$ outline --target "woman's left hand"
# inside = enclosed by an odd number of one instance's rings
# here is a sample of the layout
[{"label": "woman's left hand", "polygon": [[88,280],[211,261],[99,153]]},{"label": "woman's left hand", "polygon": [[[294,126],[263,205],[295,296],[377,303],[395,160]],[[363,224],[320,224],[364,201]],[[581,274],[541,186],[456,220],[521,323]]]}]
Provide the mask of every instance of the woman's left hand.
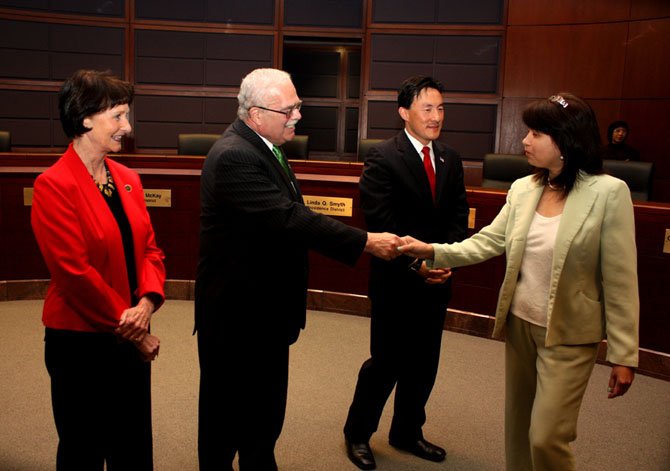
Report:
[{"label": "woman's left hand", "polygon": [[124,310],[119,321],[119,326],[116,330],[116,333],[125,339],[135,342],[141,342],[147,334],[151,317],[154,310],[154,303],[146,296],[141,298],[137,305],[131,308]]},{"label": "woman's left hand", "polygon": [[620,365],[613,365],[608,385],[608,398],[613,398],[624,395],[630,387],[633,381],[635,373],[633,368]]},{"label": "woman's left hand", "polygon": [[138,350],[144,362],[151,362],[157,357],[159,352],[160,342],[159,338],[151,334],[147,334],[141,341],[133,342]]}]

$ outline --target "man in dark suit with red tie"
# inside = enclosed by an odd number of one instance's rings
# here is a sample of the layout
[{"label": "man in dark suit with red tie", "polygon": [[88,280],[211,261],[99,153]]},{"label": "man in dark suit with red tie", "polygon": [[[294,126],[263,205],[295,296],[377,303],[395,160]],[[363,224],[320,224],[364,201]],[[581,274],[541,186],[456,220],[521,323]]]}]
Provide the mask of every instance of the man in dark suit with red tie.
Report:
[{"label": "man in dark suit with red tie", "polygon": [[294,137],[302,103],[288,73],[275,69],[256,69],[243,78],[238,96],[238,116],[208,153],[202,169],[200,251],[195,290],[195,326],[197,331],[200,368],[199,426],[199,470],[231,470],[235,455],[239,453],[239,470],[244,471],[272,471],[278,469],[273,450],[282,428],[287,397],[289,346],[296,341],[305,322],[308,270],[308,248],[352,266],[364,251],[380,257],[391,258],[398,255],[397,246],[402,242],[396,235],[368,233],[312,211],[304,205],[298,182],[279,146]]},{"label": "man in dark suit with red tie", "polygon": [[[451,293],[451,273],[448,269],[429,273],[424,262],[403,256],[390,261],[372,260],[369,287],[371,306],[371,357],[363,363],[344,430],[347,453],[352,462],[362,469],[375,469],[376,464],[369,443],[370,436],[376,431],[383,408],[392,390],[396,387],[393,419],[388,440],[392,446],[431,461],[443,461],[447,451],[423,438],[422,427],[425,422],[425,407],[434,383],[438,366],[442,333],[446,310]],[[360,182],[361,204],[369,230],[413,235],[421,240],[455,242],[466,238],[468,212],[461,159],[454,150],[437,141],[444,121],[444,86],[431,77],[417,76],[407,79],[401,86],[398,97],[399,113],[405,124],[405,129],[392,138],[379,144],[368,153]]]}]

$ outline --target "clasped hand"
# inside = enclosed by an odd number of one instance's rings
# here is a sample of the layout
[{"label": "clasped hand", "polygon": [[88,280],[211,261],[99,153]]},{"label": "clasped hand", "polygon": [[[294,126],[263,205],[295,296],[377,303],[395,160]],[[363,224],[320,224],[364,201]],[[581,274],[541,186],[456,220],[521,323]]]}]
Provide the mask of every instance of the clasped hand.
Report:
[{"label": "clasped hand", "polygon": [[147,297],[142,297],[136,306],[127,309],[122,312],[118,327],[115,331],[116,334],[133,343],[139,351],[142,357],[146,361],[151,361],[155,359],[158,354],[160,343],[159,338],[153,335],[148,332],[151,316],[154,310],[154,303]]},{"label": "clasped hand", "polygon": [[149,362],[154,360],[158,356],[160,345],[160,341],[158,337],[149,333],[144,336],[142,340],[133,342],[145,362]]},{"label": "clasped hand", "polygon": [[432,269],[428,268],[426,263],[427,262],[423,261],[420,268],[415,272],[424,279],[427,284],[443,284],[451,277],[452,273],[450,268],[444,268]]},{"label": "clasped hand", "polygon": [[132,341],[141,341],[148,332],[149,324],[153,308],[151,301],[143,301],[147,298],[143,298],[136,306],[124,310],[121,315],[116,333],[125,339]]}]

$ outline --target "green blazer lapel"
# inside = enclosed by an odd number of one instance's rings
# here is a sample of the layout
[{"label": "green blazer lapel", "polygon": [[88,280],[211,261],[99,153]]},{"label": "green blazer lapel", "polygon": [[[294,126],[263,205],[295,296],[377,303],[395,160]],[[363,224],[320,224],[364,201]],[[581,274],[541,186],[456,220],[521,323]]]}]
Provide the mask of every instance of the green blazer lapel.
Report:
[{"label": "green blazer lapel", "polygon": [[526,240],[530,225],[533,219],[538,203],[543,191],[543,187],[539,185],[532,180],[529,180],[526,189],[519,193],[516,199],[514,214],[514,225],[513,238]]},{"label": "green blazer lapel", "polygon": [[593,206],[597,198],[598,193],[590,188],[593,180],[586,178],[580,178],[573,189],[568,196],[564,207],[556,238],[555,249],[553,259],[553,264],[554,270],[558,270],[559,276],[564,263],[569,249],[575,236],[583,225]]}]

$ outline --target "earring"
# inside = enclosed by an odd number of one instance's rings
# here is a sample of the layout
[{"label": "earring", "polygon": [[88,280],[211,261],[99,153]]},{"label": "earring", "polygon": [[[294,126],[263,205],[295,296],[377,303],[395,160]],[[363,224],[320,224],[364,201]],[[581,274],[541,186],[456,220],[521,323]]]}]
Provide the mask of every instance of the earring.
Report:
[{"label": "earring", "polygon": [[560,156],[560,160],[562,160],[563,162],[564,158],[561,154]]}]

